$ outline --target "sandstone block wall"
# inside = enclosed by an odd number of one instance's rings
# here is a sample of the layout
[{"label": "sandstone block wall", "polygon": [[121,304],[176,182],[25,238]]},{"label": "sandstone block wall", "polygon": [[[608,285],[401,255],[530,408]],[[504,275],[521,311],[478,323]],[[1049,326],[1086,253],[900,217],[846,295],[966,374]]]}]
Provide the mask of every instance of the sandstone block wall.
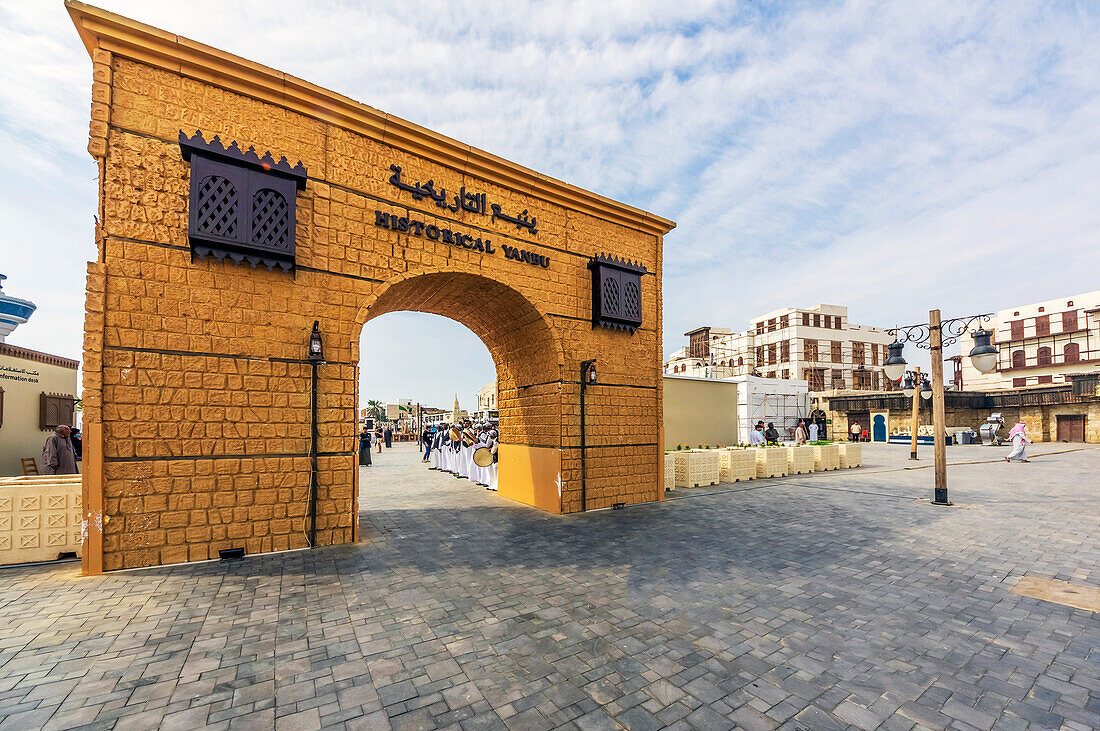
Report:
[{"label": "sandstone block wall", "polygon": [[[549,200],[490,176],[473,176],[454,160],[415,155],[364,134],[217,83],[173,71],[162,63],[95,48],[93,55],[92,121],[88,148],[101,170],[97,261],[89,264],[84,378],[85,418],[92,440],[84,490],[96,542],[96,505],[102,508],[102,570],[214,558],[220,548],[244,546],[248,553],[306,547],[310,435],[310,369],[305,350],[312,322],[320,321],[327,362],[319,368],[319,544],[357,540],[355,417],[360,330],[367,320],[390,311],[415,310],[445,315],[465,324],[485,342],[498,368],[502,438],[512,443],[561,449],[562,512],[580,510],[579,363],[597,357],[600,383],[587,390],[588,508],[660,498],[661,236]],[[186,231],[190,167],[179,154],[178,133],[196,131],[304,163],[310,179],[297,197],[297,267],[293,274],[210,260],[192,260]],[[644,263],[650,273],[642,277],[644,324],[635,334],[592,328],[589,259],[601,252]],[[510,212],[526,209],[539,221],[537,236],[468,212],[446,213],[389,185],[390,163],[401,165],[406,180],[434,180],[437,188],[478,190]],[[376,225],[376,211],[410,217],[494,240],[498,254],[488,255]],[[547,269],[504,258],[498,251],[506,243],[549,257]],[[97,571],[94,549],[85,561],[85,570]]]}]

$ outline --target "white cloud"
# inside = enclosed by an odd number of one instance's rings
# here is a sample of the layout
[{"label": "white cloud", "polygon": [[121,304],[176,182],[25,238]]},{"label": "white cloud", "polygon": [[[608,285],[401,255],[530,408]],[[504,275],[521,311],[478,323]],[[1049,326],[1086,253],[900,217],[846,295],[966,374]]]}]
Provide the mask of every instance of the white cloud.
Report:
[{"label": "white cloud", "polygon": [[[853,319],[886,325],[917,318],[932,305],[951,313],[987,310],[1096,286],[1097,174],[1100,170],[1100,16],[1090,4],[851,2],[759,6],[726,2],[520,2],[338,3],[154,3],[136,0],[99,0],[110,9],[278,68],[535,168],[679,221],[666,241],[665,350],[679,346],[682,332],[701,323],[743,328],[751,316],[781,306],[828,301],[852,306]],[[9,151],[0,186],[20,193],[1,230],[9,291],[33,298],[53,295],[32,278],[40,265],[26,252],[7,256],[16,238],[46,230],[69,255],[51,261],[78,310],[95,196],[85,148],[90,64],[60,3],[0,2],[0,43],[8,71],[0,93],[0,139]],[[20,334],[37,347],[68,353],[79,339],[79,319],[44,306]]]}]

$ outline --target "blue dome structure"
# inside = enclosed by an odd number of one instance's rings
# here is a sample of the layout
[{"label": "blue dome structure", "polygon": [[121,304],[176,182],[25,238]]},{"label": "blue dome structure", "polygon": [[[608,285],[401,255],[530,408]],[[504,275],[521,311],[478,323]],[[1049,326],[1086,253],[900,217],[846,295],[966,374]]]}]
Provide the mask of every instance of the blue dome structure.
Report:
[{"label": "blue dome structure", "polygon": [[36,309],[36,305],[30,301],[13,297],[2,292],[2,283],[7,277],[0,273],[0,342],[4,342],[6,337],[17,327],[27,321]]}]

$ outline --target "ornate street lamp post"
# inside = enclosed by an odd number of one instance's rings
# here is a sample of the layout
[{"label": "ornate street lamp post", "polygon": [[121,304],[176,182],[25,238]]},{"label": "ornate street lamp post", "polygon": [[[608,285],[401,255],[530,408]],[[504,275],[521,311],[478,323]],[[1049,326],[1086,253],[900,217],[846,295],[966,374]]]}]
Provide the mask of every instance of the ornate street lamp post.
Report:
[{"label": "ornate street lamp post", "polygon": [[311,549],[316,546],[318,485],[318,462],[317,458],[318,444],[318,430],[317,426],[318,416],[317,404],[318,384],[318,366],[324,362],[323,342],[319,327],[319,322],[315,320],[307,345],[307,357],[311,367],[311,441],[310,456],[311,460],[310,501],[309,505],[310,517],[308,540]]},{"label": "ornate street lamp post", "polygon": [[[918,347],[930,349],[932,363],[931,394],[933,413],[935,483],[933,505],[950,505],[946,477],[945,404],[943,374],[943,347],[952,345],[973,327],[979,328],[972,333],[974,345],[969,354],[972,365],[982,373],[990,373],[997,368],[997,348],[991,344],[992,333],[982,328],[982,323],[991,319],[992,314],[983,314],[941,321],[940,310],[930,310],[929,322],[888,330],[896,339],[889,347],[889,355],[883,367],[888,378],[895,381],[906,375],[906,362],[902,354],[904,343],[910,342]],[[915,459],[918,418],[917,386],[923,381],[922,396],[927,399],[928,379],[915,369],[905,380],[903,393],[914,398],[911,458]]]}]

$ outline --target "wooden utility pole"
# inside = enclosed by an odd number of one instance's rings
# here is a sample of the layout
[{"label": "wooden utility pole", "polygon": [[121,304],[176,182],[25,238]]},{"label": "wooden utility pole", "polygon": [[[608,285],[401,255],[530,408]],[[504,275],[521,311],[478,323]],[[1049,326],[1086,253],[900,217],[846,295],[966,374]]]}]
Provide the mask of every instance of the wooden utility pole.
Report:
[{"label": "wooden utility pole", "polygon": [[913,386],[914,390],[912,398],[911,443],[911,451],[910,460],[917,460],[918,431],[919,427],[919,403],[921,396],[920,383],[919,385],[920,368],[918,366],[914,368]]},{"label": "wooden utility pole", "polygon": [[930,332],[930,346],[932,363],[934,453],[935,487],[933,504],[950,505],[948,494],[946,468],[946,436],[945,399],[943,373],[941,314],[939,310],[930,310],[929,320]]}]

